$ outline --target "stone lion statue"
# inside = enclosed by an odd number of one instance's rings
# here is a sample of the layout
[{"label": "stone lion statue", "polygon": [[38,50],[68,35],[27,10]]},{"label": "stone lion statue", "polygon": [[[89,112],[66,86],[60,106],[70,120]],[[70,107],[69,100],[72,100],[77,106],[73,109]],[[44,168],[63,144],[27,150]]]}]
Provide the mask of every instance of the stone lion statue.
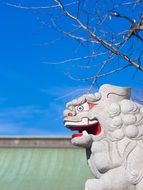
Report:
[{"label": "stone lion statue", "polygon": [[88,94],[84,95],[77,99],[72,100],[71,102],[67,103],[66,108],[64,112],[64,122],[66,127],[74,131],[77,131],[77,133],[73,134],[71,140],[74,145],[86,148],[87,161],[92,173],[93,173],[94,177],[93,179],[88,179],[85,185],[85,190],[143,190],[143,107],[139,104],[130,100],[131,89],[106,84],[100,87],[99,92],[92,94]]}]

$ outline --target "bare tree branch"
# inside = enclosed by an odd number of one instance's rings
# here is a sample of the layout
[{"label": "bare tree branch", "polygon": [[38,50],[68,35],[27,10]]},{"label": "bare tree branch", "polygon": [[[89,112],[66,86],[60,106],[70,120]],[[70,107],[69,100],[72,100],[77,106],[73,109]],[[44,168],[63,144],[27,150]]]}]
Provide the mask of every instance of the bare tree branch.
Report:
[{"label": "bare tree branch", "polygon": [[[55,29],[55,31],[60,33],[62,37],[56,38],[50,41],[55,44],[57,40],[63,40],[63,38],[68,37],[76,41],[75,46],[74,52],[79,53],[80,56],[75,57],[73,56],[64,60],[60,61],[55,61],[51,62],[47,61],[42,62],[46,64],[56,65],[60,65],[68,63],[72,63],[63,66],[65,70],[70,70],[67,75],[73,80],[82,81],[87,81],[91,83],[87,90],[90,91],[93,87],[98,82],[100,77],[104,77],[123,70],[132,66],[134,70],[134,77],[138,71],[143,71],[143,58],[142,54],[143,50],[143,13],[142,8],[143,4],[143,0],[132,0],[124,1],[120,0],[116,1],[117,0],[108,1],[110,0],[100,0],[102,1],[94,0],[79,0],[72,2],[72,1],[66,4],[65,1],[59,0],[52,0],[56,3],[54,5],[47,2],[47,6],[25,6],[18,4],[4,3],[8,6],[28,10],[38,10],[33,12],[37,14],[41,25],[45,28],[45,27]],[[77,62],[79,63],[73,66],[79,67],[76,69],[82,69],[81,76],[84,77],[74,78],[71,73],[72,72],[72,67],[73,62]],[[78,72],[75,69],[73,72]],[[43,43],[48,45],[49,43]]]},{"label": "bare tree branch", "polygon": [[83,24],[78,18],[73,15],[68,11],[65,8],[59,0],[54,0],[57,4],[62,10],[65,14],[67,16],[77,22],[81,27],[82,28],[93,38],[103,45],[103,46],[109,50],[113,53],[119,56],[123,59],[129,63],[133,66],[137,68],[142,71],[143,71],[143,67],[134,61],[129,58],[131,57],[129,57],[125,54],[120,51],[115,47],[111,44],[105,40],[101,38],[90,30],[87,25]]}]

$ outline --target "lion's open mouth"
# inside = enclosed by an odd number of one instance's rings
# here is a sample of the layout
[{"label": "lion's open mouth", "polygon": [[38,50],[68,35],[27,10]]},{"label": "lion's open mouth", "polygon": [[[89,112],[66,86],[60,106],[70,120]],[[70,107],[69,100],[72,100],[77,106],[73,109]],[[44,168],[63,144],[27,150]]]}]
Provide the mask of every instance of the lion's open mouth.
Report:
[{"label": "lion's open mouth", "polygon": [[91,134],[95,135],[99,135],[101,132],[101,128],[100,124],[97,120],[89,121],[88,118],[83,118],[81,122],[65,122],[65,127],[66,127],[73,131],[77,130],[79,132],[74,134],[73,133],[72,138],[79,137],[83,135]]}]

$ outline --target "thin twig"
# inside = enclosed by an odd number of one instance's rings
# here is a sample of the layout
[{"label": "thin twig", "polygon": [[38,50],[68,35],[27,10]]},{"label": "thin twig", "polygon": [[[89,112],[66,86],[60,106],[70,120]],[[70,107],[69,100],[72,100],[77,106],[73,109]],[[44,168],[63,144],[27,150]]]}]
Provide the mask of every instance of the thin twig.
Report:
[{"label": "thin twig", "polygon": [[57,65],[66,63],[70,62],[77,61],[85,59],[92,58],[94,57],[103,55],[107,53],[108,52],[103,52],[98,54],[94,53],[91,55],[89,55],[81,57],[72,58],[57,62],[43,62],[44,64],[48,64]]},{"label": "thin twig", "polygon": [[[14,4],[6,2],[4,2],[5,5],[10,6],[16,8],[18,8],[28,10],[33,10],[44,9],[48,9],[57,8],[60,6],[56,5],[44,6],[30,6],[32,7],[28,6],[24,6],[20,3],[18,4]],[[69,3],[65,5],[65,7],[68,6],[70,6],[78,3],[78,1],[74,1],[76,2]]]},{"label": "thin twig", "polygon": [[[71,79],[77,81],[83,81],[83,82],[91,80],[96,78],[96,79],[107,76],[112,74],[123,70],[131,66],[131,64],[127,64],[129,65],[126,65],[122,67],[120,67],[118,68],[105,73],[98,75],[94,76],[96,75],[85,78],[75,78],[69,73],[64,73]],[[87,90],[89,91],[92,89]]]}]

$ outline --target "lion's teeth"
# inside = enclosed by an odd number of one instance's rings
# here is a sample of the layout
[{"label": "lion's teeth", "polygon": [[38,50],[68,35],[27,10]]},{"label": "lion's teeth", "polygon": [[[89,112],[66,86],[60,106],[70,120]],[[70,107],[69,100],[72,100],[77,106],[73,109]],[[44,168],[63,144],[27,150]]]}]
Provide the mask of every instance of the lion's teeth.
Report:
[{"label": "lion's teeth", "polygon": [[90,125],[98,123],[98,121],[96,120],[92,120],[94,121],[89,121],[89,123]]},{"label": "lion's teeth", "polygon": [[84,134],[82,135],[88,135],[87,131],[84,130],[82,133]]},{"label": "lion's teeth", "polygon": [[82,121],[83,126],[84,125],[88,125],[88,118],[83,118]]}]

